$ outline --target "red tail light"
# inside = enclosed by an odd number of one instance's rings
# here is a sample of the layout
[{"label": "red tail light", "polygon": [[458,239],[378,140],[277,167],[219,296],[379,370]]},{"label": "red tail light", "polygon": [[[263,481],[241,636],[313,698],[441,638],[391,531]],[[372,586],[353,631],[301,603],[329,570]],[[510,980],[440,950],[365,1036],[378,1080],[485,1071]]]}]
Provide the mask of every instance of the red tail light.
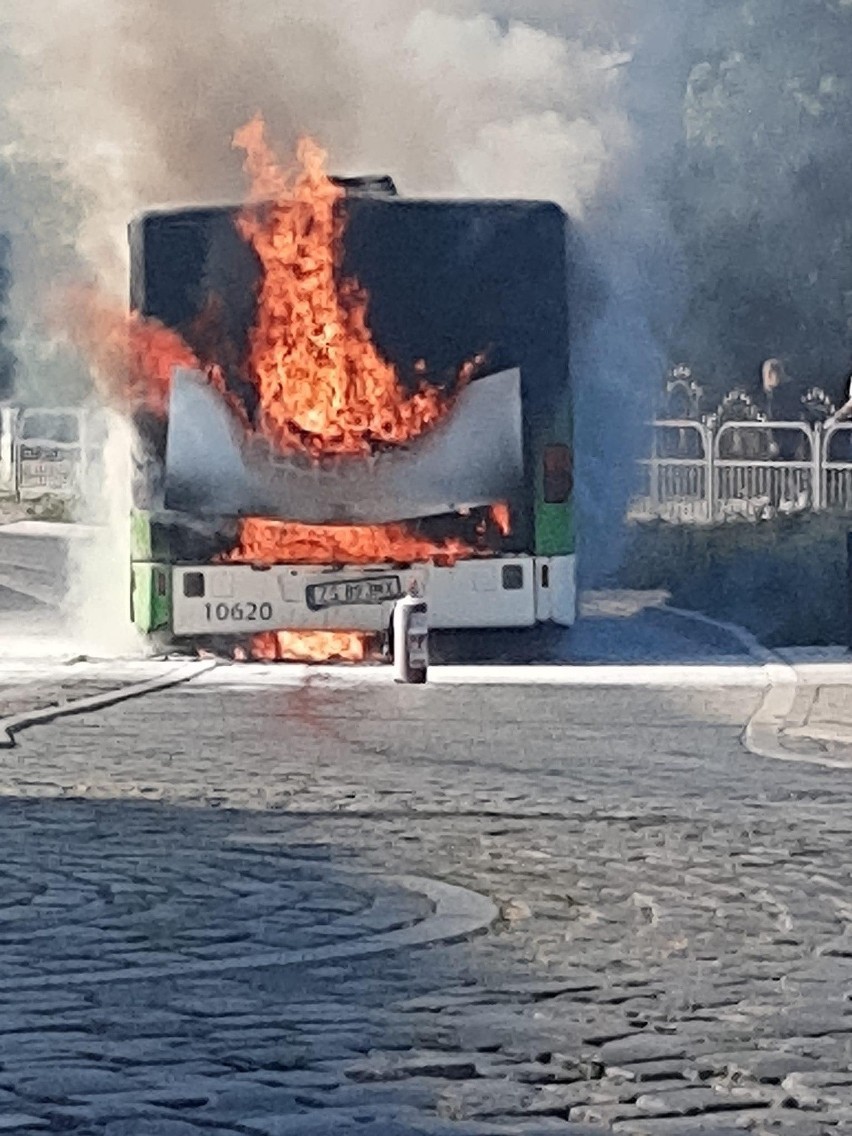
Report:
[{"label": "red tail light", "polygon": [[543,455],[543,486],[544,502],[549,503],[564,503],[570,498],[573,488],[573,457],[571,449],[567,446],[558,444],[545,447]]}]

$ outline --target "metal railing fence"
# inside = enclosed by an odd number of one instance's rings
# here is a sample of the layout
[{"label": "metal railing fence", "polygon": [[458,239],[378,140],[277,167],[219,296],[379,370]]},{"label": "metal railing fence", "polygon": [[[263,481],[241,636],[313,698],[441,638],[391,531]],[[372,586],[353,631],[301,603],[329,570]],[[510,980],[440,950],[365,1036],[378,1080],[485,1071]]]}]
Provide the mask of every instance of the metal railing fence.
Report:
[{"label": "metal railing fence", "polygon": [[[678,523],[709,523],[738,517],[755,520],[777,514],[827,510],[852,513],[852,422],[817,424],[804,422],[728,421],[684,419],[660,420],[654,423],[652,455],[639,463],[639,483],[628,513],[636,520],[659,518]],[[18,409],[0,406],[0,495],[25,500],[54,496],[71,499],[79,495],[102,446],[103,417],[97,410],[73,408]]]},{"label": "metal railing fence", "polygon": [[734,421],[719,423],[675,419],[655,422],[652,456],[640,463],[640,485],[629,512],[635,520],[658,518],[681,523],[720,521],[737,517],[755,520],[772,515],[827,510],[852,512],[852,423],[813,424],[804,422]]},{"label": "metal railing fence", "polygon": [[97,410],[74,408],[34,408],[22,409],[7,406],[0,408],[0,495],[22,501],[31,501],[49,497],[71,500],[80,496],[86,475],[102,446],[102,417]]}]

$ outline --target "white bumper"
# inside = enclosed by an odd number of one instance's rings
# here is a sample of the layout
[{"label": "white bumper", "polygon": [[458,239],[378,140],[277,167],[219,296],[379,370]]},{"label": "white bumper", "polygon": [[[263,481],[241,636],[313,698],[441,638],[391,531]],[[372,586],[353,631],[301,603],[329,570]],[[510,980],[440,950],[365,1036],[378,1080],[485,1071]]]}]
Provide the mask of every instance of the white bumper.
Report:
[{"label": "white bumper", "polygon": [[574,556],[546,558],[516,557],[463,561],[447,568],[424,563],[404,569],[387,566],[340,568],[288,565],[259,568],[248,565],[181,566],[173,568],[173,632],[180,636],[247,634],[265,630],[304,630],[317,629],[386,632],[396,600],[415,586],[427,602],[430,629],[525,628],[547,620],[569,625],[575,620]]}]

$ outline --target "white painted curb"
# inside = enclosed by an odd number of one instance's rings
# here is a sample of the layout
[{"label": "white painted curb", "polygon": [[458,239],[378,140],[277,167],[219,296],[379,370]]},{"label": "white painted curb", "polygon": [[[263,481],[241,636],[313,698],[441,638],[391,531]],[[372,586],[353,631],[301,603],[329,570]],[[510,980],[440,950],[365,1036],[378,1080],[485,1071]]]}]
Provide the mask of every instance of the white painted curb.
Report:
[{"label": "white painted curb", "polygon": [[[800,666],[786,662],[780,655],[761,644],[753,634],[737,625],[714,620],[698,613],[670,607],[663,609],[684,618],[715,626],[736,638],[761,665],[768,686],[762,702],[746,726],[742,736],[743,745],[754,755],[769,759],[839,769],[852,769],[850,761],[824,754],[804,752],[782,744],[781,735],[792,711],[799,687],[805,683],[815,685],[819,682],[852,684],[852,663],[805,663]],[[795,739],[844,743],[847,739],[842,727],[835,731],[817,727],[813,732],[795,728],[786,736]]]},{"label": "white painted curb", "polygon": [[92,538],[105,531],[105,527],[75,522],[48,521],[33,519],[24,519],[0,525],[0,535],[5,535],[38,539],[72,540],[76,539],[83,540]]},{"label": "white painted curb", "polygon": [[799,684],[799,679],[795,667],[787,663],[777,654],[764,646],[752,633],[737,625],[714,620],[701,614],[676,608],[668,608],[672,613],[680,617],[715,626],[736,638],[756,661],[760,662],[766,689],[762,701],[744,729],[741,740],[746,749],[756,756],[777,760],[814,762],[813,756],[799,754],[781,746],[780,735],[793,708]]},{"label": "white painted curb", "polygon": [[54,988],[65,989],[117,983],[200,977],[277,967],[299,966],[382,955],[402,949],[426,946],[434,943],[459,941],[488,930],[497,917],[498,909],[490,898],[472,890],[437,880],[413,876],[380,877],[388,882],[425,896],[434,906],[434,911],[418,922],[357,940],[297,950],[280,949],[209,960],[189,960],[153,966],[129,966],[116,969],[73,971],[0,981],[0,994]]},{"label": "white painted curb", "polygon": [[[799,668],[784,661],[780,656],[768,652],[774,661],[766,662],[763,668],[769,684],[761,704],[746,726],[742,736],[743,745],[754,755],[762,758],[834,769],[851,769],[852,765],[848,760],[833,757],[827,753],[814,753],[794,748],[791,744],[797,738],[818,743],[832,741],[843,742],[842,729],[833,734],[827,730],[817,730],[812,735],[798,729],[790,732],[788,745],[782,742],[782,734],[793,709],[798,690],[803,683],[811,684],[814,680],[814,669],[818,672],[820,668],[811,668],[807,664]],[[852,682],[852,667],[845,663],[842,673],[847,682]],[[834,663],[832,670],[835,682],[840,675],[838,666]]]},{"label": "white painted curb", "polygon": [[[747,724],[741,739],[746,749],[756,756],[773,760],[816,765],[828,768],[850,768],[850,762],[823,754],[807,753],[782,744],[781,737],[785,725],[791,714],[802,678],[810,678],[810,670],[816,669],[807,665],[800,670],[760,643],[754,635],[738,625],[714,620],[698,613],[676,608],[665,608],[680,617],[715,626],[736,638],[761,665],[767,688],[760,705]],[[815,740],[843,740],[840,730],[835,738],[826,729],[810,735],[798,730],[790,734],[791,739],[798,736]],[[841,676],[852,682],[852,664],[835,664],[830,665],[835,681]]]}]

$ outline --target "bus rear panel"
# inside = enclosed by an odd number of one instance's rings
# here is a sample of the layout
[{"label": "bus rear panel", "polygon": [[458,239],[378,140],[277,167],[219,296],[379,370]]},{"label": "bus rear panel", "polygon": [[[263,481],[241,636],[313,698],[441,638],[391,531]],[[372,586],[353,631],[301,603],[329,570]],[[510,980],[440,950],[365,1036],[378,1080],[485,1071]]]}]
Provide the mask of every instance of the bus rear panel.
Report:
[{"label": "bus rear panel", "polygon": [[[196,429],[198,483],[209,491],[181,496],[168,461],[170,427],[174,452],[180,424],[139,412],[133,524],[133,615],[142,631],[195,641],[283,630],[345,630],[387,633],[394,603],[409,591],[426,596],[430,628],[521,628],[543,623],[572,624],[575,614],[572,425],[569,367],[569,272],[567,220],[561,210],[547,203],[419,201],[352,192],[345,201],[346,218],[341,275],[356,278],[369,295],[369,327],[380,353],[393,363],[402,383],[413,389],[423,380],[422,359],[430,382],[452,388],[461,362],[483,357],[471,391],[464,429],[453,434],[453,409],[446,427],[460,464],[480,452],[482,465],[496,462],[516,430],[522,471],[500,500],[461,509],[435,504],[436,513],[415,510],[404,519],[407,531],[429,543],[471,546],[476,554],[368,563],[234,562],[234,548],[246,516],[288,519],[286,498],[277,499],[243,453],[238,458],[243,475],[211,490],[222,467],[213,429]],[[256,412],[256,392],[244,377],[250,332],[255,322],[260,266],[236,228],[236,209],[210,208],[147,213],[131,224],[131,307],[175,330],[203,361],[215,361],[249,418]],[[404,452],[376,456],[376,466],[389,469],[384,501],[374,493],[376,511],[403,509],[426,491]],[[431,461],[440,469],[455,459],[448,450]],[[518,390],[503,403],[488,393]],[[432,469],[412,444],[409,457]],[[516,422],[498,421],[503,405]],[[191,375],[182,389],[193,392]]]}]

